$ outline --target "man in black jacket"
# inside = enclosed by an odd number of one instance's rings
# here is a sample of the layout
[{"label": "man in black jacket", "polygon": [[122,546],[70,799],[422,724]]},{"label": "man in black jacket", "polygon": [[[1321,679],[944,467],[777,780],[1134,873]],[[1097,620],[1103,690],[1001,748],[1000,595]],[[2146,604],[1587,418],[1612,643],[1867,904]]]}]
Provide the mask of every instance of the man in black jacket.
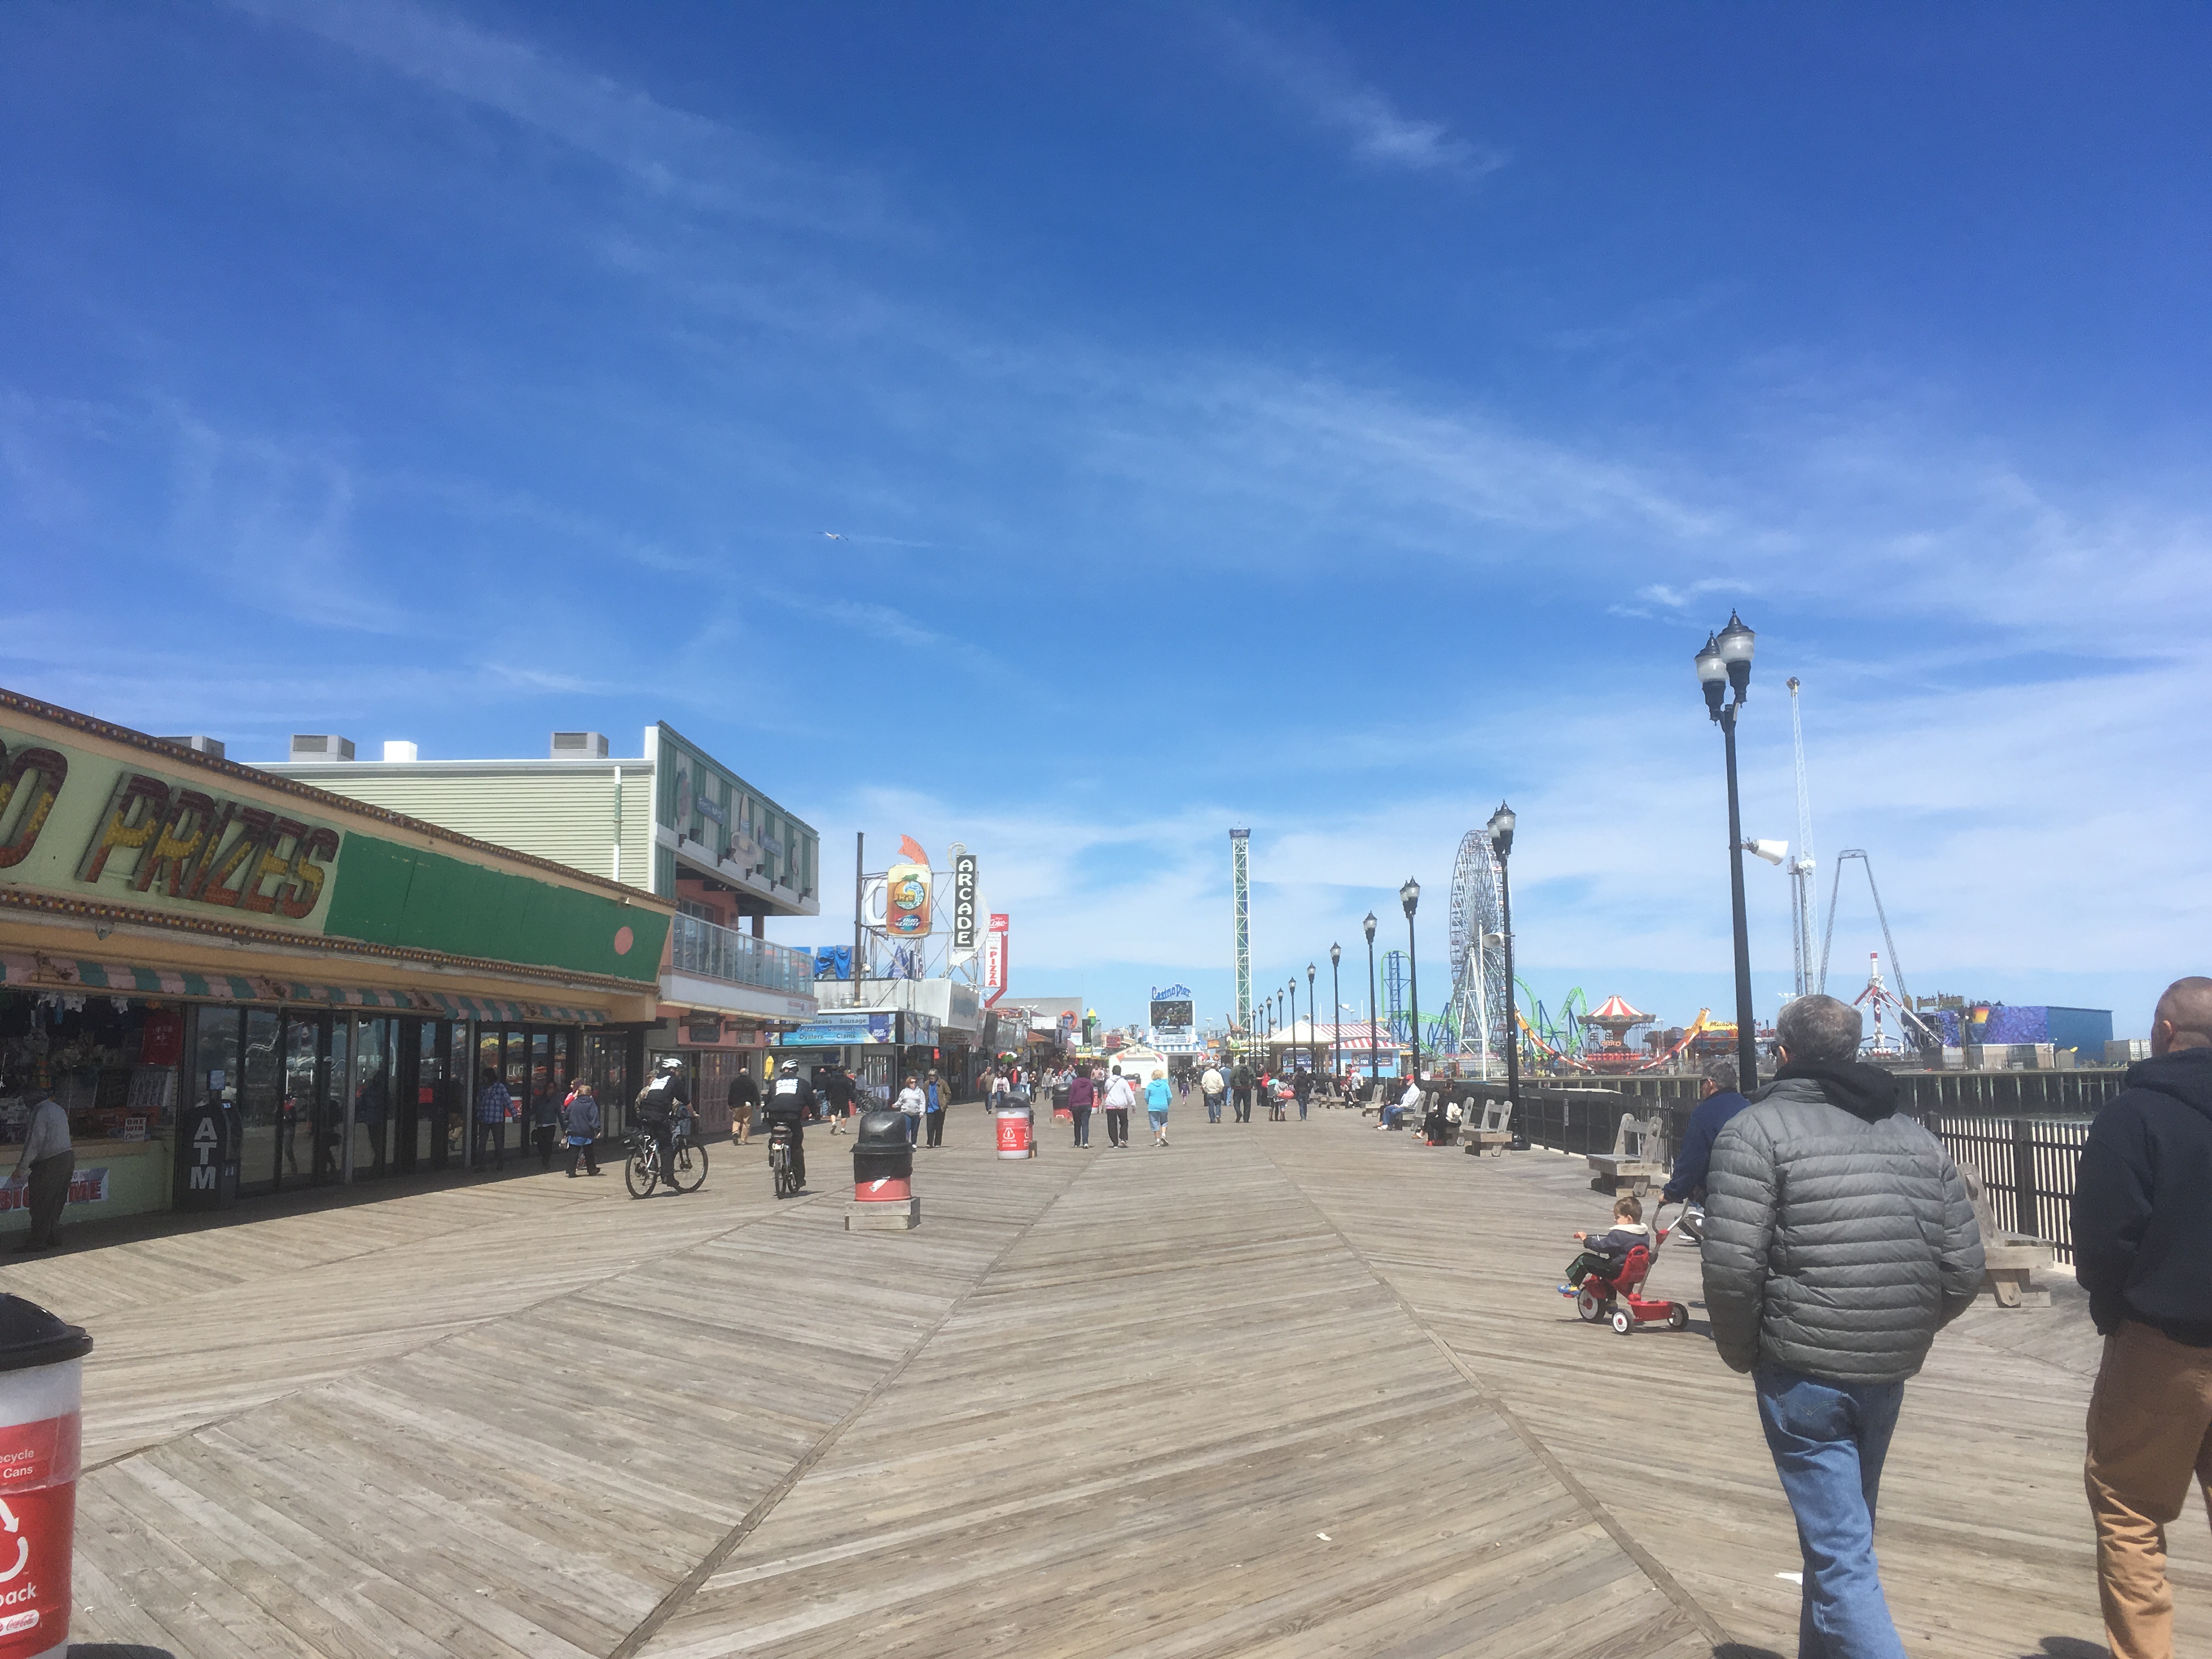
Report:
[{"label": "man in black jacket", "polygon": [[1249,1066],[1241,1059],[1232,1070],[1231,1079],[1234,1107],[1233,1121],[1248,1122],[1250,1119],[1254,1084],[1254,1074]]},{"label": "man in black jacket", "polygon": [[2212,1507],[2212,978],[2188,977],[2168,987],[2154,1013],[2151,1059],[2129,1067],[2124,1091],[2099,1112],[2081,1152],[2071,1217],[2076,1271],[2106,1348],[2087,1417],[2086,1483],[2098,1538],[2100,1588],[2109,1644],[2117,1659],[2172,1659],[2172,1597],[2165,1571],[2165,1526],[2179,1518],[2193,1472]]}]

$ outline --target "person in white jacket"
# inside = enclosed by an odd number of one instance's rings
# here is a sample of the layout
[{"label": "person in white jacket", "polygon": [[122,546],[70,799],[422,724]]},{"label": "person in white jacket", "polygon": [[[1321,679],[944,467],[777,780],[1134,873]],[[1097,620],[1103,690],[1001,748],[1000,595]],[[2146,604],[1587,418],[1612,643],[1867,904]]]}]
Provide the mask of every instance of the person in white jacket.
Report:
[{"label": "person in white jacket", "polygon": [[916,1145],[919,1139],[921,1119],[927,1107],[927,1097],[915,1075],[908,1075],[895,1103],[895,1109],[905,1115],[910,1147]]},{"label": "person in white jacket", "polygon": [[1135,1091],[1130,1080],[1115,1067],[1105,1093],[1104,1105],[1110,1146],[1125,1148],[1128,1146],[1129,1113],[1135,1102]]}]

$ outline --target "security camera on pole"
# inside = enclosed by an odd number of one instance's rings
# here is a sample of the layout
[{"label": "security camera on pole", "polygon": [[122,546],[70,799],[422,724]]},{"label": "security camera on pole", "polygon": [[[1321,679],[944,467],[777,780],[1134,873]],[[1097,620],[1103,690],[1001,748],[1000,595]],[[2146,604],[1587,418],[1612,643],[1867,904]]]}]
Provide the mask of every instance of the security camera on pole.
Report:
[{"label": "security camera on pole", "polygon": [[1756,635],[1733,611],[1729,623],[1695,654],[1695,666],[1711,720],[1723,728],[1727,784],[1740,1086],[1747,1094],[1758,1085],[1758,1061],[1754,1006],[1751,984],[1742,856],[1746,845],[1741,826],[1735,733],[1737,714],[1747,698]]}]

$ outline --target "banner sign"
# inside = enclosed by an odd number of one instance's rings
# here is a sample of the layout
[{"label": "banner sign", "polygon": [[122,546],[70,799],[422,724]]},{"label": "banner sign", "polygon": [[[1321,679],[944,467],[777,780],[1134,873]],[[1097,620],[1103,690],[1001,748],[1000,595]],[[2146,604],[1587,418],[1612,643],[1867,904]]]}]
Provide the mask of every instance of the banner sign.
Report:
[{"label": "banner sign", "polygon": [[[109,1170],[105,1165],[75,1170],[67,1192],[65,1203],[82,1204],[106,1201],[109,1197]],[[28,1208],[28,1186],[0,1186],[0,1212]]]},{"label": "banner sign", "polygon": [[985,951],[985,987],[988,994],[985,1000],[985,1006],[994,1006],[1007,991],[1009,967],[1008,954],[1009,915],[1004,912],[989,915],[988,940]]},{"label": "banner sign", "polygon": [[1176,985],[1167,988],[1155,988],[1150,995],[1148,1024],[1157,1034],[1180,1037],[1187,1035],[1194,1024],[1193,994],[1186,986]]},{"label": "banner sign", "polygon": [[963,851],[955,855],[952,866],[953,908],[952,951],[957,957],[974,952],[978,943],[977,911],[978,861],[975,854]]},{"label": "banner sign", "polygon": [[895,1041],[895,1016],[888,1012],[872,1013],[823,1014],[805,1024],[781,1034],[780,1045],[788,1047],[811,1047],[866,1044],[889,1045]]},{"label": "banner sign", "polygon": [[906,863],[892,866],[886,875],[884,927],[894,937],[921,937],[932,932],[930,895],[931,871],[925,866]]}]

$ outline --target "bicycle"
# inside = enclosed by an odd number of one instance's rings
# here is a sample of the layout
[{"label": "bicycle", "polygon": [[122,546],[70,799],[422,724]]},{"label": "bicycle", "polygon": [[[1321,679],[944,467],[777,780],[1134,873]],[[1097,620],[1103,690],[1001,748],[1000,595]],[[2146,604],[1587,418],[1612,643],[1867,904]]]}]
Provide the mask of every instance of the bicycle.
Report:
[{"label": "bicycle", "polygon": [[789,1131],[779,1123],[770,1130],[769,1160],[774,1183],[775,1197],[778,1200],[798,1194],[803,1189],[792,1164]]},{"label": "bicycle", "polygon": [[706,1148],[692,1140],[689,1119],[679,1119],[672,1141],[673,1170],[663,1169],[659,1142],[651,1133],[634,1130],[629,1138],[629,1156],[625,1166],[625,1182],[633,1199],[649,1197],[656,1184],[664,1183],[680,1194],[696,1191],[704,1182],[708,1166]]}]

